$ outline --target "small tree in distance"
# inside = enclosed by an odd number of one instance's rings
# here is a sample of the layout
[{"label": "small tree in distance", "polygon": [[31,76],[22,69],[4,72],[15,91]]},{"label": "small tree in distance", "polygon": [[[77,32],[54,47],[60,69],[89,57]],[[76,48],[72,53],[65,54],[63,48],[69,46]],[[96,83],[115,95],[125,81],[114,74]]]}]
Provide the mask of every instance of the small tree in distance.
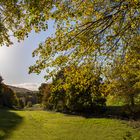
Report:
[{"label": "small tree in distance", "polygon": [[0,76],[0,84],[1,84],[3,80],[2,76]]}]

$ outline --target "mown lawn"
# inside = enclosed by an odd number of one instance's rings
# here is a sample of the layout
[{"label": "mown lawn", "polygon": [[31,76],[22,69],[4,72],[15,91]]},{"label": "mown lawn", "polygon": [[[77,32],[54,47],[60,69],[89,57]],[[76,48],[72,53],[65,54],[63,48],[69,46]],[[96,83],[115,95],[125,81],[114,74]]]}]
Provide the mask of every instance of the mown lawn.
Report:
[{"label": "mown lawn", "polygon": [[136,129],[130,127],[128,122],[119,120],[104,118],[87,118],[76,116],[72,116],[59,113],[48,112],[44,111],[12,111],[0,110],[0,140],[140,140],[140,132],[138,128]]}]

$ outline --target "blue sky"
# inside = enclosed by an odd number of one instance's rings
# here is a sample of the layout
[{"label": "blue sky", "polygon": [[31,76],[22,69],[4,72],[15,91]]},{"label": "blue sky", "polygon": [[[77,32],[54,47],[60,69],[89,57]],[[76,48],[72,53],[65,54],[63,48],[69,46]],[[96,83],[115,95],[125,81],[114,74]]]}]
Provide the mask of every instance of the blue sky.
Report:
[{"label": "blue sky", "polygon": [[41,75],[31,74],[29,76],[28,71],[28,67],[33,64],[35,63],[35,58],[32,58],[32,52],[37,48],[39,43],[45,41],[45,39],[53,34],[55,30],[53,27],[54,23],[53,21],[49,21],[48,25],[48,30],[44,32],[45,31],[43,31],[39,33],[38,34],[33,31],[30,33],[28,38],[27,38],[23,41],[19,43],[18,44],[14,38],[13,42],[14,40],[14,45],[10,47],[5,47],[7,46],[0,47],[0,76],[1,74],[4,80],[4,83],[21,87],[25,87],[31,89],[37,89],[37,86],[41,84],[43,82],[45,82],[44,78],[44,73],[39,74]]}]

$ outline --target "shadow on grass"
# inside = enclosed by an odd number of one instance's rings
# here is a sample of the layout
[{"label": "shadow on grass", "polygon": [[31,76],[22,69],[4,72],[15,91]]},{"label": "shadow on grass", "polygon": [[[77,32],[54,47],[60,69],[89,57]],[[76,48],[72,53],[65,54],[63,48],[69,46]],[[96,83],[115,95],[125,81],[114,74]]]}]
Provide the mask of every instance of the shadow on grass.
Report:
[{"label": "shadow on grass", "polygon": [[10,110],[0,109],[0,140],[6,140],[6,138],[10,136],[11,132],[21,123],[23,118],[19,116],[15,113],[13,112],[8,111]]},{"label": "shadow on grass", "polygon": [[133,112],[129,110],[131,109],[128,108],[128,106],[109,106],[101,112],[99,113],[95,112],[93,113],[89,112],[91,113],[74,113],[76,112],[63,113],[66,115],[74,115],[81,116],[87,118],[109,118],[113,119],[126,120],[140,120],[140,106],[136,107],[138,108],[138,110]]},{"label": "shadow on grass", "polygon": [[138,120],[140,119],[140,105],[136,106],[135,105],[135,109],[134,107],[133,109],[128,106],[109,106],[108,105],[107,110],[105,114],[106,115],[112,117],[110,116],[115,116],[119,118],[120,119],[129,119],[127,120],[131,119]]}]

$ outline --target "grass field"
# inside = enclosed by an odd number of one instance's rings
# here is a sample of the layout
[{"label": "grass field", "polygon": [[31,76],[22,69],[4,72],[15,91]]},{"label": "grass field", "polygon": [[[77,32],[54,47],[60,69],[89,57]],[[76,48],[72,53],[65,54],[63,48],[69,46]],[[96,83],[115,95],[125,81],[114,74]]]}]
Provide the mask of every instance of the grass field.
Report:
[{"label": "grass field", "polygon": [[129,122],[125,121],[118,120],[106,118],[86,118],[77,116],[73,116],[57,113],[42,111],[12,111],[0,110],[0,140],[140,140],[140,133],[139,128],[135,129],[130,126],[129,127]]}]

